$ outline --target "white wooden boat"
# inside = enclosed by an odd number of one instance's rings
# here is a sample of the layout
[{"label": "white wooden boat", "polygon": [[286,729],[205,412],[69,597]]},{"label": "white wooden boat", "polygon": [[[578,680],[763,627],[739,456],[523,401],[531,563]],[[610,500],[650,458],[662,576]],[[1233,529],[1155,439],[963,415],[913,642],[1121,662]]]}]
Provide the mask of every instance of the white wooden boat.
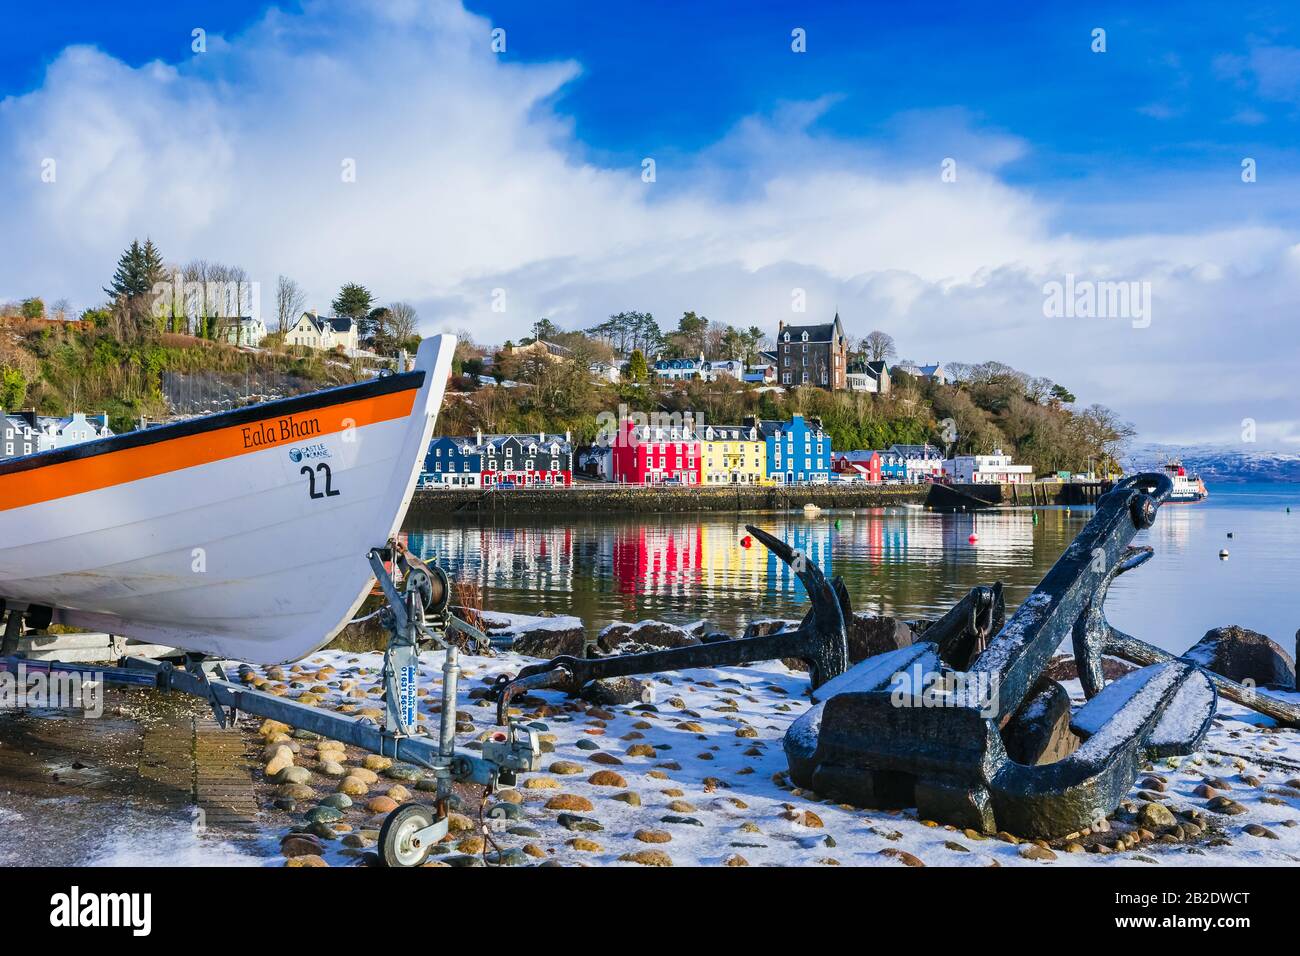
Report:
[{"label": "white wooden boat", "polygon": [[0,598],[8,609],[27,609],[31,618],[117,634],[222,658],[269,664],[297,660],[328,642],[356,613],[373,582],[366,554],[397,532],[411,498],[449,374],[456,338],[440,334],[421,343],[413,371],[0,462]]}]

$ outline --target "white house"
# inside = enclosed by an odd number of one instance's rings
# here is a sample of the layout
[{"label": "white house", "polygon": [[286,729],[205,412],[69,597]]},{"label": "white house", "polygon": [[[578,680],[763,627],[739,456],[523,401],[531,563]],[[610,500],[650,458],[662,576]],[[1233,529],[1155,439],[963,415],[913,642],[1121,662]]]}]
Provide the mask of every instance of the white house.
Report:
[{"label": "white house", "polygon": [[944,472],[944,461],[942,453],[939,449],[927,444],[900,444],[896,443],[888,449],[889,453],[897,457],[902,467],[902,480],[909,482],[919,482],[942,476]]},{"label": "white house", "polygon": [[932,382],[942,385],[951,383],[952,379],[940,363],[928,364],[930,365],[900,364],[895,365],[895,369],[906,373],[923,381]]},{"label": "white house", "polygon": [[879,394],[888,394],[891,386],[890,372],[885,361],[872,361],[851,364],[845,377],[847,387],[851,390]]},{"label": "white house", "polygon": [[267,328],[261,318],[256,316],[243,316],[216,320],[221,330],[221,338],[233,345],[258,347],[268,334]]},{"label": "white house", "polygon": [[597,382],[616,384],[621,381],[622,375],[620,367],[617,363],[605,362],[594,362],[589,367],[589,371]]},{"label": "white house", "polygon": [[298,321],[285,333],[285,344],[327,351],[340,349],[348,356],[356,355],[359,347],[357,322],[350,317],[331,317],[321,318],[316,311],[302,313]]},{"label": "white house", "polygon": [[738,359],[724,360],[706,360],[702,352],[697,359],[685,358],[660,360],[654,363],[652,370],[655,377],[663,381],[681,381],[688,380],[715,381],[724,375],[740,381],[745,373],[744,363]]},{"label": "white house", "polygon": [[1032,466],[1012,464],[1011,456],[1003,454],[1001,449],[996,449],[992,455],[977,455],[957,456],[944,462],[944,473],[958,483],[993,483],[1004,484],[1026,483],[1033,480]]}]

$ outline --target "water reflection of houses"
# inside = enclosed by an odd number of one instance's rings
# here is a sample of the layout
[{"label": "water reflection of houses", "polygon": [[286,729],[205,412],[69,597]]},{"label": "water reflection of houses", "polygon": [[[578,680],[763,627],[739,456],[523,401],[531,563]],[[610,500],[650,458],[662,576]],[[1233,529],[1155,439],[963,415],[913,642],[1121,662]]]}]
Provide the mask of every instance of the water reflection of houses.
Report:
[{"label": "water reflection of houses", "polygon": [[691,595],[698,592],[698,576],[703,563],[703,534],[700,525],[619,527],[613,537],[612,568],[616,589],[624,594]]},{"label": "water reflection of houses", "polygon": [[986,554],[1032,554],[1034,525],[1031,512],[1008,512],[993,514],[900,514],[845,523],[838,534],[840,553],[876,566],[914,562],[935,562],[949,559],[955,554],[966,554],[972,546],[969,538],[972,533],[978,534],[978,547]]},{"label": "water reflection of houses", "polygon": [[702,531],[702,562],[700,572],[700,581],[705,593],[734,588],[741,593],[749,592],[754,593],[765,584],[767,572],[767,550],[756,540],[747,549],[740,543],[747,533],[742,526],[723,525],[706,525]]},{"label": "water reflection of houses", "polygon": [[520,590],[572,591],[574,570],[574,534],[571,528],[486,528],[469,526],[407,533],[408,548],[423,560],[436,556],[440,563],[457,580]]},{"label": "water reflection of houses", "polygon": [[[829,522],[819,521],[815,522],[796,522],[774,531],[796,550],[818,565],[829,580],[835,572],[832,557],[832,527]],[[788,566],[756,542],[753,547],[761,550],[766,555],[765,564],[766,568],[764,586],[769,595],[804,594],[803,585]]]}]

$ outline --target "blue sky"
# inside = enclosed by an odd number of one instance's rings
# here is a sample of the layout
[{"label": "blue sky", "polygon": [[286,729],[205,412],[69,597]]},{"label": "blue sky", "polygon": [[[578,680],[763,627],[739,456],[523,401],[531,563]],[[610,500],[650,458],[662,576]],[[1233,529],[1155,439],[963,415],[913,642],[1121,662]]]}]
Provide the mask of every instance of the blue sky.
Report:
[{"label": "blue sky", "polygon": [[[1277,222],[1300,211],[1290,194],[1283,201],[1247,202],[1236,186],[1240,158],[1251,155],[1271,177],[1300,173],[1295,121],[1300,107],[1300,56],[1280,57],[1263,82],[1248,66],[1254,48],[1300,46],[1300,17],[1292,5],[1191,2],[1160,12],[1135,12],[1129,3],[1072,4],[1010,3],[994,14],[987,2],[936,4],[921,16],[911,4],[726,2],[669,2],[605,6],[577,0],[485,2],[466,5],[508,31],[505,61],[540,62],[573,59],[582,72],[556,99],[556,108],[572,120],[577,142],[587,155],[606,163],[637,163],[645,154],[688,154],[706,147],[738,122],[784,101],[838,97],[817,126],[846,139],[888,136],[901,113],[939,109],[966,110],[979,124],[1026,140],[1033,148],[1001,169],[1003,179],[1069,202],[1092,205],[1076,223],[1089,231],[1122,231],[1131,212],[1114,204],[1140,202],[1152,221],[1175,225],[1188,217],[1222,222],[1246,214]],[[193,27],[232,36],[272,8],[302,9],[296,2],[181,0],[163,5],[145,0],[70,0],[28,7],[0,38],[0,55],[8,68],[0,80],[0,96],[39,87],[45,66],[69,44],[91,43],[132,65],[187,59]],[[808,31],[808,54],[790,55],[790,30],[798,26]],[[1091,30],[1106,29],[1106,54],[1091,52]],[[1203,193],[1192,209],[1179,200],[1187,189]]]},{"label": "blue sky", "polygon": [[[884,326],[916,360],[1005,360],[1115,407],[1151,438],[1234,441],[1240,419],[1254,417],[1274,443],[1300,442],[1300,411],[1286,391],[1259,385],[1292,370],[1297,352],[1289,321],[1300,278],[1300,146],[1300,16],[1286,5],[1189,3],[1150,13],[1125,4],[934,4],[676,2],[621,4],[414,0],[107,4],[74,0],[13,13],[0,40],[0,154],[14,160],[0,200],[31,223],[29,242],[0,272],[0,297],[39,293],[90,305],[117,248],[148,231],[177,262],[199,257],[239,263],[271,285],[279,272],[297,276],[323,306],[346,272],[387,298],[412,300],[430,327],[473,328],[486,340],[516,336],[542,313],[579,328],[623,308],[649,308],[667,324],[689,307],[734,324],[772,326],[789,311],[790,289],[808,289],[811,312],[840,308],[855,335]],[[1043,323],[1041,286],[1066,274],[1151,281],[1159,310],[1151,329]],[[1256,384],[1210,395],[1177,394],[1189,380],[1225,372]],[[59,159],[59,186],[41,189],[28,173],[47,157]],[[953,156],[961,173],[954,189],[937,187],[939,162]],[[351,157],[361,172],[353,190],[338,189],[338,162]],[[507,30],[504,56],[485,50],[492,26]],[[511,290],[509,314],[485,306],[496,288]],[[190,53],[193,28],[208,31],[209,52]],[[807,53],[790,51],[793,28],[807,31]],[[658,164],[653,185],[640,180],[644,157]],[[1241,161],[1254,160],[1258,181],[1242,183]],[[1106,52],[1091,52],[1095,27],[1106,30]]]}]

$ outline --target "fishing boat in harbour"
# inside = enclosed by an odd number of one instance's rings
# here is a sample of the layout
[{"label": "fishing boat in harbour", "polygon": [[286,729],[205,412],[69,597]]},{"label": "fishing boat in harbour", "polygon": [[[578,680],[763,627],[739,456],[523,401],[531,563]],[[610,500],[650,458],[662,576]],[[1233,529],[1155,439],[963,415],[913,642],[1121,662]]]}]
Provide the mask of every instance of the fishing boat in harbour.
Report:
[{"label": "fishing boat in harbour", "polygon": [[413,369],[370,380],[0,462],[0,612],[10,612],[6,638],[16,638],[18,628],[60,624],[121,635],[219,658],[269,664],[296,660],[324,645],[353,618],[372,585],[368,551],[397,532],[409,504],[446,386],[456,338],[438,335],[421,342]]}]

